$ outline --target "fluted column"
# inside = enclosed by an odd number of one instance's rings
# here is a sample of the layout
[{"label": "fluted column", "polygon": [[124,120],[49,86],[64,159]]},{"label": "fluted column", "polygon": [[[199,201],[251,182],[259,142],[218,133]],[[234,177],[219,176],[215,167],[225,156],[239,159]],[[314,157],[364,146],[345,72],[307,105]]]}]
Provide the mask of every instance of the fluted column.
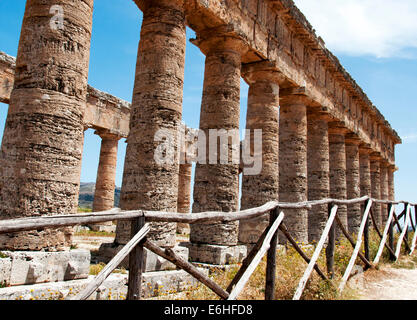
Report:
[{"label": "fluted column", "polygon": [[[385,160],[381,160],[380,165],[380,199],[383,200],[389,200],[389,191],[388,172],[388,168],[389,164]],[[385,225],[388,219],[388,215],[387,211],[388,205],[386,204],[381,204],[381,212],[382,226],[386,226]]]},{"label": "fluted column", "polygon": [[[181,127],[186,38],[185,12],[183,0],[145,0],[140,2],[143,13],[143,18],[139,44],[130,120],[130,131],[128,136],[120,205],[122,210],[142,209],[147,210],[177,212],[177,206],[179,161],[178,156],[179,134]],[[151,230],[147,237],[157,244],[166,247],[171,247],[175,245],[176,224],[158,222],[151,224]],[[118,223],[116,243],[121,244],[126,243],[130,237],[130,223]]]},{"label": "fluted column", "polygon": [[[336,199],[347,199],[346,167],[346,149],[345,136],[348,132],[345,128],[341,127],[336,124],[330,123],[329,128],[329,148],[330,170],[330,197]],[[342,223],[346,229],[348,228],[347,207],[346,205],[339,205],[338,215]],[[336,238],[339,238],[342,234],[341,230],[337,226],[336,231]]]},{"label": "fluted column", "polygon": [[[370,156],[370,160],[371,182],[371,194],[372,198],[379,199],[381,198],[380,171],[380,162],[381,158],[379,154],[373,152]],[[382,223],[381,205],[378,203],[374,203],[372,208],[375,219],[378,227],[381,227]]]},{"label": "fluted column", "polygon": [[[182,213],[186,213],[186,214],[190,213],[191,205],[191,186],[192,168],[192,164],[185,163],[179,165],[179,172],[178,193],[177,208],[177,212]],[[177,223],[177,233],[189,233],[189,225],[184,223]]]},{"label": "fluted column", "polygon": [[370,161],[370,157],[371,149],[366,146],[362,145],[359,146],[360,168],[360,193],[361,197],[363,196],[367,196],[371,197],[371,182]]},{"label": "fluted column", "polygon": [[[307,114],[308,130],[308,149],[307,153],[308,163],[308,200],[318,200],[328,198],[330,185],[329,176],[329,137],[328,128],[329,116],[314,110],[310,110]],[[328,205],[318,205],[312,207],[308,216],[309,243],[319,240],[326,224],[328,217]]]},{"label": "fluted column", "polygon": [[395,193],[394,178],[394,174],[397,169],[395,166],[396,165],[391,165],[389,166],[388,167],[388,199],[391,200],[395,200]]},{"label": "fluted column", "polygon": [[[368,146],[364,144],[359,144],[359,153],[360,175],[360,193],[361,197],[363,196],[367,196],[371,197],[372,195],[371,177],[370,164],[370,155],[372,151]],[[361,203],[361,219],[365,208],[365,203]]]},{"label": "fluted column", "polygon": [[[308,102],[304,96],[291,95],[280,98],[279,133],[279,202],[302,202],[307,200],[307,108],[306,106]],[[285,211],[285,222],[292,236],[299,242],[308,243],[308,213],[306,209],[292,209]],[[285,242],[285,239],[280,239],[281,243]]]},{"label": "fluted column", "polygon": [[[243,163],[242,190],[241,209],[247,209],[257,207],[262,205],[269,201],[278,201],[279,180],[278,165],[279,135],[279,86],[280,74],[264,63],[245,65],[242,71],[245,78],[249,83],[248,104],[246,122],[246,129],[250,131],[250,135],[244,137],[250,141],[250,157],[260,157],[261,161],[261,169],[259,173],[255,170],[246,171],[247,166],[253,168],[258,163]],[[244,243],[256,243],[262,233],[269,223],[269,216],[264,216],[259,218],[248,220],[241,220],[239,226],[239,242]],[[261,154],[255,154],[255,149],[254,130],[262,130],[262,145]]]},{"label": "fluted column", "polygon": [[[92,23],[93,0],[82,1],[75,6],[73,0],[27,0],[17,55],[14,88],[11,94],[9,109],[2,142],[1,155],[2,177],[3,181],[0,198],[0,219],[6,219],[54,214],[71,214],[77,212],[83,141],[83,118],[86,102],[90,43]],[[37,230],[0,236],[0,249],[21,250],[60,250],[71,245],[71,228]]]},{"label": "fluted column", "polygon": [[96,131],[96,134],[100,136],[102,140],[101,143],[100,156],[97,174],[93,206],[93,211],[95,212],[108,210],[114,207],[114,200],[115,184],[117,161],[118,142],[121,137],[107,132]]},{"label": "fluted column", "polygon": [[[206,149],[206,157],[196,164],[192,212],[217,211],[230,212],[238,210],[239,184],[239,159],[233,159],[232,155],[239,151],[239,138],[236,134],[239,128],[240,102],[241,53],[244,47],[242,41],[229,35],[218,32],[211,32],[200,36],[195,43],[206,56],[205,65],[204,83],[200,119],[200,130],[204,133],[207,140]],[[238,244],[238,222],[218,224],[191,224],[190,229],[190,240],[192,243],[229,246]],[[219,138],[212,134],[216,130],[225,130],[224,133],[230,133],[230,138],[226,147],[227,155],[226,163],[220,163],[220,151],[214,159],[210,159],[209,143],[219,143]],[[198,253],[189,252],[192,259],[198,258]]]},{"label": "fluted column", "polygon": [[[346,179],[347,195],[347,199],[352,199],[361,197],[360,176],[360,159],[359,146],[361,142],[358,138],[348,135],[345,140],[346,144]],[[357,234],[361,223],[361,206],[360,202],[355,204],[351,204],[347,206],[348,224],[348,229],[349,233]]]}]

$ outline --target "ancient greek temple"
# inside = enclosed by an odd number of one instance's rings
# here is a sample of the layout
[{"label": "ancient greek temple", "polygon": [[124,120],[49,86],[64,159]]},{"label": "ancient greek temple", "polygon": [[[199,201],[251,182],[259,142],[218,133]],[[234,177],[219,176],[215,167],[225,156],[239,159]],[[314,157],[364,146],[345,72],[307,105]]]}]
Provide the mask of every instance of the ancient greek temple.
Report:
[{"label": "ancient greek temple", "polygon": [[[84,133],[87,128],[93,128],[102,139],[93,211],[107,210],[113,207],[118,140],[127,137],[121,200],[121,210],[137,209],[183,213],[213,211],[229,212],[260,206],[269,201],[298,202],[328,198],[349,199],[367,195],[377,199],[394,199],[395,145],[401,143],[399,136],[339,62],[291,0],[135,0],[143,14],[132,101],[128,103],[87,85],[94,0],[27,0],[16,60],[6,54],[0,57],[0,101],[9,104],[9,108],[1,148],[0,219],[58,214],[71,214],[77,211]],[[226,164],[196,163],[195,178],[191,181],[192,163],[180,163],[180,158],[187,150],[183,148],[177,133],[183,126],[182,113],[186,45],[196,45],[205,56],[204,86],[202,95],[199,131],[239,129],[241,77],[249,86],[246,125],[251,130],[262,129],[262,171],[256,175],[246,175],[240,164],[230,161]],[[220,264],[243,258],[248,246],[256,242],[268,223],[264,218],[237,223],[191,225],[189,242],[186,246],[193,261]],[[71,245],[71,228],[0,235],[0,249],[57,251]],[[286,225],[294,238],[305,244],[319,239],[328,216],[327,206],[317,206],[313,210],[299,209],[286,212]],[[175,150],[173,163],[162,166],[155,162],[154,155],[159,144],[154,137],[160,130],[174,137],[171,142]],[[175,247],[176,224],[153,223],[150,238],[163,247]],[[351,233],[358,229],[361,219],[360,204],[339,207],[339,217]],[[129,223],[119,222],[114,246],[125,244],[130,238]],[[387,209],[381,203],[374,208],[379,224],[387,219]],[[186,40],[186,26],[195,31],[197,37],[189,44]],[[63,26],[51,23],[56,14],[63,14]],[[189,197],[193,185],[193,202]],[[50,10],[58,5],[60,10]]]}]

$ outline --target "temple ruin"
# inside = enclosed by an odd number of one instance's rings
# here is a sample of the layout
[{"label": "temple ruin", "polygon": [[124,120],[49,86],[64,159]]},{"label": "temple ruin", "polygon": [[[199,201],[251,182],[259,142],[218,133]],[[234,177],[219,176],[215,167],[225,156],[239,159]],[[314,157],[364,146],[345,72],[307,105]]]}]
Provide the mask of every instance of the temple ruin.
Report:
[{"label": "temple ruin", "polygon": [[[120,205],[122,210],[138,209],[173,212],[235,211],[239,209],[239,190],[241,186],[241,209],[259,206],[269,201],[298,202],[327,198],[350,199],[365,195],[378,199],[394,199],[395,146],[402,140],[320,38],[292,0],[135,0],[143,15],[132,99],[129,103],[87,85],[93,8],[93,0],[75,2],[67,0],[27,0],[16,61],[5,54],[0,54],[0,101],[10,105],[1,147],[0,219],[77,213],[84,131],[91,127],[102,140],[93,211],[103,211],[113,207],[118,140],[128,138]],[[196,45],[206,57],[199,132],[207,132],[211,129],[239,129],[240,109],[240,78],[244,79],[249,86],[246,128],[262,130],[262,172],[257,175],[245,175],[242,166],[231,161],[226,164],[196,163],[195,180],[191,181],[191,162],[181,163],[179,155],[186,153],[177,134],[183,126],[182,115],[185,51],[187,45]],[[177,249],[197,263],[224,264],[242,260],[268,224],[263,218],[239,224],[235,222],[215,225],[195,224],[190,227],[190,242]],[[0,250],[63,251],[71,245],[72,228],[0,235]],[[286,212],[286,224],[292,236],[300,242],[307,243],[318,240],[328,217],[328,210],[325,204],[309,212],[305,209],[291,209]],[[171,136],[175,159],[173,164],[161,166],[153,160],[158,144],[154,137],[160,129]],[[162,247],[176,247],[176,224],[153,223],[149,238]],[[362,209],[356,204],[339,207],[339,216],[350,232],[358,231]],[[130,240],[130,223],[118,222],[114,249]],[[51,7],[58,4],[64,13],[64,28],[50,28]],[[387,210],[380,205],[375,212],[381,225],[387,218]],[[197,33],[191,44],[186,44],[186,26]],[[190,190],[193,185],[193,199],[191,207]],[[228,145],[228,152],[232,153],[233,145]],[[243,183],[239,186],[239,173]]]}]

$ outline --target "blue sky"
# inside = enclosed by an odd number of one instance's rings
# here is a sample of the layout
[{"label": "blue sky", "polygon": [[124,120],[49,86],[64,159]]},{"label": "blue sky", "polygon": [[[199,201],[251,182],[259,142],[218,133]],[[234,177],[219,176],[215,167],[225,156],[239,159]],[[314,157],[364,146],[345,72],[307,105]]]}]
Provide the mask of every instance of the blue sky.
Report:
[{"label": "blue sky", "polygon": [[[344,66],[403,139],[403,144],[396,147],[396,157],[399,170],[396,174],[396,198],[417,202],[417,172],[415,163],[417,158],[417,110],[415,105],[417,89],[417,0],[384,0],[384,7],[379,0],[295,0],[317,32],[325,41],[327,46],[339,59]],[[136,61],[136,55],[142,15],[132,0],[95,0],[95,6],[90,60],[89,81],[90,85],[131,102]],[[197,47],[188,42],[187,46],[184,90],[183,119],[189,127],[198,127],[204,70],[204,57]],[[25,0],[0,0],[0,50],[16,57]],[[85,138],[81,182],[95,182],[99,156],[100,138],[92,130],[87,130]],[[116,184],[121,186],[124,157],[126,144],[123,138],[119,143],[119,151]],[[244,128],[245,121],[248,86],[242,81],[241,100],[241,128]],[[0,137],[2,136],[7,113],[7,105],[0,104]],[[187,29],[187,38],[193,37],[195,33]]]}]

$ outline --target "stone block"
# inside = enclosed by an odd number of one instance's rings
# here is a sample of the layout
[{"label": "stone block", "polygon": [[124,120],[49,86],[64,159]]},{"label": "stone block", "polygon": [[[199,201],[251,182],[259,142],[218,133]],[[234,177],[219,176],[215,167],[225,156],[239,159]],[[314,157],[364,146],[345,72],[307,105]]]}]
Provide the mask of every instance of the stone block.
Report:
[{"label": "stone block", "polygon": [[[158,271],[171,270],[175,270],[176,266],[170,262],[145,248],[144,252],[145,266],[145,272]],[[122,249],[124,245],[115,245],[112,243],[105,243],[100,246],[98,253],[97,259],[102,262],[107,263]],[[180,256],[185,260],[188,261],[188,254],[189,256],[188,248],[181,246],[176,246],[172,248],[174,252]],[[129,263],[129,257],[127,257],[121,262],[120,267],[128,269]]]},{"label": "stone block", "polygon": [[11,267],[11,259],[8,257],[4,257],[6,258],[0,258],[0,285],[10,285]]},{"label": "stone block", "polygon": [[[26,285],[0,288],[0,300],[61,300],[70,299],[74,297],[84,289],[90,282],[94,280],[95,276],[89,276],[85,279]],[[142,283],[143,287],[142,293],[144,299],[161,296],[167,296],[172,293],[177,293],[198,285],[198,281],[183,270],[175,270],[171,271],[149,272],[143,273]],[[87,300],[125,300],[127,293],[128,274],[112,273]],[[200,272],[208,275],[208,269],[198,268]]]},{"label": "stone block", "polygon": [[191,261],[195,262],[199,262],[217,265],[232,264],[241,262],[247,255],[247,247],[244,245],[229,246],[211,245],[205,244],[185,243],[181,243],[181,245],[187,247],[189,250],[189,254]]},{"label": "stone block", "polygon": [[10,257],[10,285],[21,285],[48,282],[52,282],[87,278],[90,270],[90,252],[86,250],[73,250],[62,252],[46,252],[18,251],[14,252],[6,251],[3,253]]}]

